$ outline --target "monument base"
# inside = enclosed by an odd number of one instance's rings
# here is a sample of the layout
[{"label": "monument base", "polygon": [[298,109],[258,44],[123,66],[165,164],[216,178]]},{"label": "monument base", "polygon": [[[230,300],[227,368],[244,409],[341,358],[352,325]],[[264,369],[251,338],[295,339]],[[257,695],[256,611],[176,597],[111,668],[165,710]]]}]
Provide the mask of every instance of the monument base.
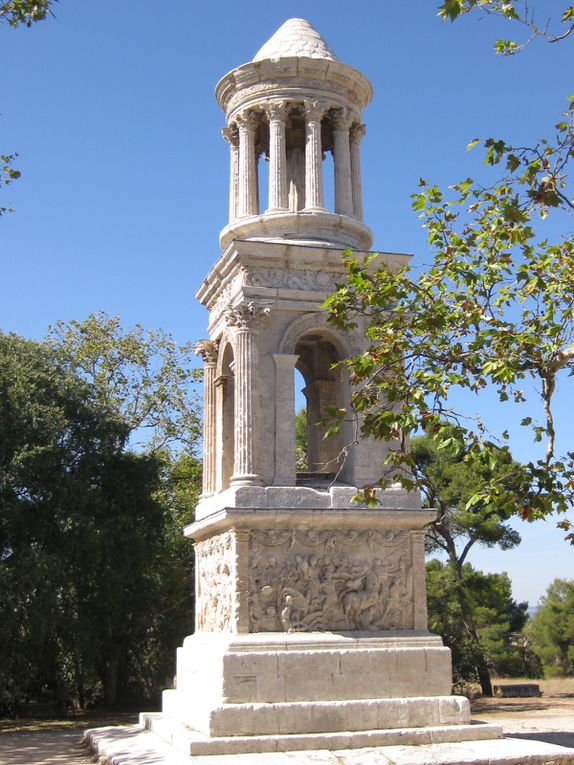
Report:
[{"label": "monument base", "polygon": [[470,725],[469,703],[465,697],[450,696],[450,654],[438,636],[406,631],[391,633],[260,633],[243,635],[198,633],[187,638],[177,657],[177,688],[163,692],[163,714],[143,714],[140,723],[186,754],[197,755],[350,748],[405,744],[428,744],[502,737],[499,725]]}]

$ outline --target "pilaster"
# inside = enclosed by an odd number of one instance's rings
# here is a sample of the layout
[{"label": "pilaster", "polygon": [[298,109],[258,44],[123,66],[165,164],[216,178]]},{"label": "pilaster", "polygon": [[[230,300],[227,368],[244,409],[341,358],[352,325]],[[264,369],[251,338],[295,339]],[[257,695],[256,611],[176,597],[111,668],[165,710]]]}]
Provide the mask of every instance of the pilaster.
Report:
[{"label": "pilaster", "polygon": [[248,303],[230,308],[227,314],[227,324],[235,329],[235,417],[234,440],[234,468],[230,483],[235,486],[258,485],[262,482],[256,468],[256,447],[258,443],[258,417],[255,404],[255,395],[257,384],[257,349],[254,336],[258,326],[270,311],[269,307]]},{"label": "pilaster", "polygon": [[195,346],[194,351],[204,360],[204,412],[203,435],[203,487],[202,496],[207,497],[213,495],[216,489],[215,448],[216,424],[215,379],[215,372],[218,348],[218,343],[207,340],[200,340]]}]

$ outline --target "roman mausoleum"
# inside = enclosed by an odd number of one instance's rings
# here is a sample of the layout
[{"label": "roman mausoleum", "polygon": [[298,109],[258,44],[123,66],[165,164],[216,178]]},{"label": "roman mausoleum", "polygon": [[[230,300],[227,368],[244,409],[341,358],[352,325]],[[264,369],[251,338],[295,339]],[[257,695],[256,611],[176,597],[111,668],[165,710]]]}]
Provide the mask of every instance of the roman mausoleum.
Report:
[{"label": "roman mausoleum", "polygon": [[[499,725],[470,725],[468,699],[451,695],[451,653],[427,627],[423,531],[435,512],[422,508],[419,493],[395,486],[379,491],[376,509],[353,502],[358,490],[380,478],[384,456],[398,445],[360,437],[360,422],[350,416],[336,436],[325,438],[324,416],[329,407],[348,408],[352,389],[341,361],[365,349],[364,325],[344,334],[330,326],[321,304],[334,288],[345,281],[344,252],[368,253],[373,239],[362,215],[361,144],[366,132],[362,114],[373,96],[366,76],[341,61],[307,21],[290,18],[251,60],[225,75],[215,89],[226,120],[222,131],[229,154],[229,214],[220,236],[221,254],[196,293],[208,314],[208,337],[196,346],[204,364],[203,490],[193,523],[185,530],[196,552],[196,625],[178,652],[176,687],[164,692],[162,714],[143,714],[141,724],[187,755],[210,755],[472,742],[476,745],[502,737]],[[307,417],[307,452],[304,465],[297,461],[295,423],[296,379],[303,380]],[[409,256],[383,253],[377,257],[391,269],[401,268]]]},{"label": "roman mausoleum", "polygon": [[[209,312],[209,337],[196,347],[204,362],[204,489],[193,524],[185,530],[196,551],[196,629],[177,654],[177,688],[164,692],[163,715],[193,731],[192,753],[266,751],[380,743],[445,741],[500,735],[499,728],[470,726],[467,699],[451,696],[450,652],[427,629],[423,529],[435,514],[421,508],[419,495],[396,486],[381,492],[376,510],[352,503],[358,489],[379,479],[384,456],[394,445],[357,436],[357,422],[350,418],[337,436],[323,439],[326,406],[348,407],[351,392],[346,373],[337,362],[364,349],[364,327],[342,334],[329,326],[322,304],[331,290],[344,281],[344,249],[367,252],[373,237],[362,218],[361,142],[365,132],[363,112],[373,96],[366,76],[340,61],[308,22],[292,18],[246,63],[221,78],[215,93],[225,115],[223,134],[230,156],[229,217],[220,237],[221,253],[196,295]],[[303,378],[307,417],[307,465],[297,471],[295,433],[295,369]],[[381,254],[389,268],[400,268],[408,256]],[[333,205],[326,204],[325,187],[332,189]]]}]

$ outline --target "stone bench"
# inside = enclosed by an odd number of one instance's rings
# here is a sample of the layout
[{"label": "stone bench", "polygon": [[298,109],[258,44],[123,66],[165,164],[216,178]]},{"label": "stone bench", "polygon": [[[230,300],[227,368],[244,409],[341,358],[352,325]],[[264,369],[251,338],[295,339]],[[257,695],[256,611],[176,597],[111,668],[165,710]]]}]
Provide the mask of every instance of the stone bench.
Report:
[{"label": "stone bench", "polygon": [[541,696],[540,686],[538,684],[530,683],[524,684],[513,684],[497,685],[493,686],[494,696],[506,698],[519,697],[536,697]]}]

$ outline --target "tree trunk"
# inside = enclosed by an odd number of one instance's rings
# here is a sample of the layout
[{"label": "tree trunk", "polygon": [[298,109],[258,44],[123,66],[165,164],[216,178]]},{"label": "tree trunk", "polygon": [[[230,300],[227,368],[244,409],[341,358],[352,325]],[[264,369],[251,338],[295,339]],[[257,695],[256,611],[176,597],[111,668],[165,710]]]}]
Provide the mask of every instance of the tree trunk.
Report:
[{"label": "tree trunk", "polygon": [[110,646],[107,659],[104,665],[104,676],[102,680],[104,688],[104,700],[106,707],[114,708],[117,702],[117,688],[118,670],[121,651],[120,647],[116,645]]},{"label": "tree trunk", "polygon": [[481,689],[483,695],[489,697],[493,697],[493,691],[491,679],[486,659],[480,645],[479,637],[470,617],[470,610],[467,604],[462,579],[463,573],[462,566],[462,562],[451,556],[451,565],[453,568],[457,585],[456,588],[460,610],[466,632],[475,647],[475,666]]}]

